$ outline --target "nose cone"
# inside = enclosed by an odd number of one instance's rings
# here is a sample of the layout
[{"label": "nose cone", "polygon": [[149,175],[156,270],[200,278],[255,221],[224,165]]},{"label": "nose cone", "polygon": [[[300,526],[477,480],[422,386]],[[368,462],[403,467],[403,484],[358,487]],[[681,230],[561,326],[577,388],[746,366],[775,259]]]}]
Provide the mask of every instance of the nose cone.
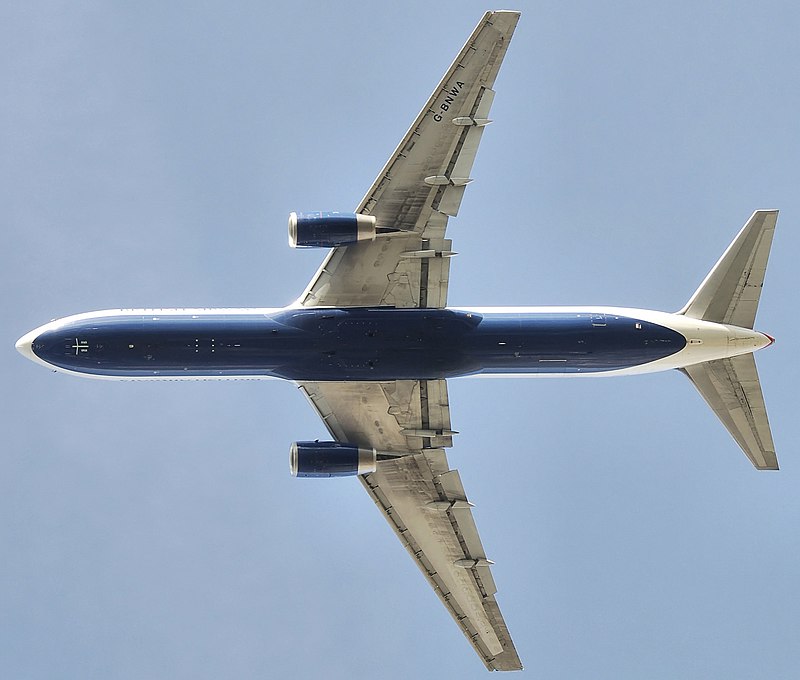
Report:
[{"label": "nose cone", "polygon": [[16,348],[23,356],[37,364],[53,369],[55,367],[36,353],[34,348],[41,353],[41,347],[44,336],[50,328],[52,323],[37,328],[22,336],[15,344]]},{"label": "nose cone", "polygon": [[16,343],[15,348],[25,357],[33,361],[37,361],[37,358],[33,352],[32,345],[38,334],[38,329],[37,329],[22,336]]}]

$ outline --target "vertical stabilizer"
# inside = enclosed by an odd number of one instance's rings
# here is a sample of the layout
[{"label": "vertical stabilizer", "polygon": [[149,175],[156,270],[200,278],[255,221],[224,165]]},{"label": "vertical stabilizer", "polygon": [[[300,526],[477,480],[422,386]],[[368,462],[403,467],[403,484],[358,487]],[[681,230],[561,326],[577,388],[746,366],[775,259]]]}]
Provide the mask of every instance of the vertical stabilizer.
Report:
[{"label": "vertical stabilizer", "polygon": [[745,354],[739,356],[697,364],[681,369],[690,379],[708,404],[720,419],[755,467],[760,470],[778,470],[778,464],[765,405],[753,354]]},{"label": "vertical stabilizer", "polygon": [[773,236],[778,214],[778,210],[759,210],[754,213],[696,291],[687,304],[679,313],[693,318],[753,329]]}]

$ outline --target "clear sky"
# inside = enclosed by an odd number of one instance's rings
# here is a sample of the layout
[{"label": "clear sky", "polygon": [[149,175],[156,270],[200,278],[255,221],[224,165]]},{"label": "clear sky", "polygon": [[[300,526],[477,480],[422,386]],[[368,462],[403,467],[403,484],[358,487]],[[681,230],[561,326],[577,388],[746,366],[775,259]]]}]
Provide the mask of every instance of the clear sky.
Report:
[{"label": "clear sky", "polygon": [[[378,2],[103,3],[80,1],[5,3],[0,10],[0,214],[2,218],[2,471],[0,485],[0,677],[13,679],[481,678],[484,668],[356,480],[295,480],[288,473],[288,444],[327,433],[291,383],[130,383],[83,380],[49,372],[24,360],[12,347],[18,336],[56,316],[113,307],[280,306],[296,298],[324,255],[288,249],[285,217],[291,211],[353,209],[487,6],[473,0]],[[799,676],[800,466],[792,427],[798,422],[797,217],[800,212],[800,10],[795,2],[551,2],[521,3],[523,16],[496,84],[497,96],[460,215],[449,223],[455,250],[449,298],[451,305],[601,304],[678,310],[755,208],[782,209],[757,325],[778,339],[758,360],[782,471],[757,473],[686,379],[677,373],[610,380],[458,380],[450,384],[453,427],[461,432],[448,457],[460,469],[499,588],[498,599],[530,678],[791,680]]]}]

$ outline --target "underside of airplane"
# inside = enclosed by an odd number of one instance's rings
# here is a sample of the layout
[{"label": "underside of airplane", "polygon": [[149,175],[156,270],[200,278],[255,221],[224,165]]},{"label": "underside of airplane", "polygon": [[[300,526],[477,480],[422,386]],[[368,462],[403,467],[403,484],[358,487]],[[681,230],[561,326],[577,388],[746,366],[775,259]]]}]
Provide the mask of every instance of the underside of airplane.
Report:
[{"label": "underside of airplane", "polygon": [[678,370],[687,375],[757,470],[779,469],[753,353],[774,341],[754,326],[778,211],[756,210],[686,304],[678,313],[615,307],[518,307],[448,308],[449,261],[454,252],[445,232],[450,218],[457,215],[489,117],[495,80],[520,16],[516,11],[486,12],[354,212],[292,213],[289,218],[290,246],[330,248],[326,258],[296,302],[285,308],[233,309],[119,309],[73,315],[47,323],[21,337],[16,348],[26,357],[57,372],[113,380],[283,379],[295,382],[327,427],[331,441],[296,441],[290,448],[290,470],[296,477],[357,477],[489,670],[520,670],[522,666],[495,597],[497,587],[458,471],[450,468],[445,451],[454,444],[446,379],[482,375],[509,377],[605,377]]}]

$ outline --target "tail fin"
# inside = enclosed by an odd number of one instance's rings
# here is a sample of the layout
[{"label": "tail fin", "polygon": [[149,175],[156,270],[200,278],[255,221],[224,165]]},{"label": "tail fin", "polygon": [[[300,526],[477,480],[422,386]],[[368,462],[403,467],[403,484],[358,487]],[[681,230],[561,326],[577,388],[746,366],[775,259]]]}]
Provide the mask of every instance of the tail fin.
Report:
[{"label": "tail fin", "polygon": [[745,354],[730,358],[706,362],[681,369],[690,379],[708,404],[717,415],[755,467],[760,470],[778,470],[778,464],[760,383],[753,354]]},{"label": "tail fin", "polygon": [[[684,308],[678,313],[694,318],[744,328],[753,329],[778,213],[777,209],[754,213],[706,277]],[[708,404],[717,415],[755,467],[760,470],[778,470],[778,464],[762,391],[753,354],[745,354],[729,358],[710,361],[682,368]]]},{"label": "tail fin", "polygon": [[754,324],[778,213],[776,209],[754,213],[684,307],[679,313],[694,318],[752,329]]}]

